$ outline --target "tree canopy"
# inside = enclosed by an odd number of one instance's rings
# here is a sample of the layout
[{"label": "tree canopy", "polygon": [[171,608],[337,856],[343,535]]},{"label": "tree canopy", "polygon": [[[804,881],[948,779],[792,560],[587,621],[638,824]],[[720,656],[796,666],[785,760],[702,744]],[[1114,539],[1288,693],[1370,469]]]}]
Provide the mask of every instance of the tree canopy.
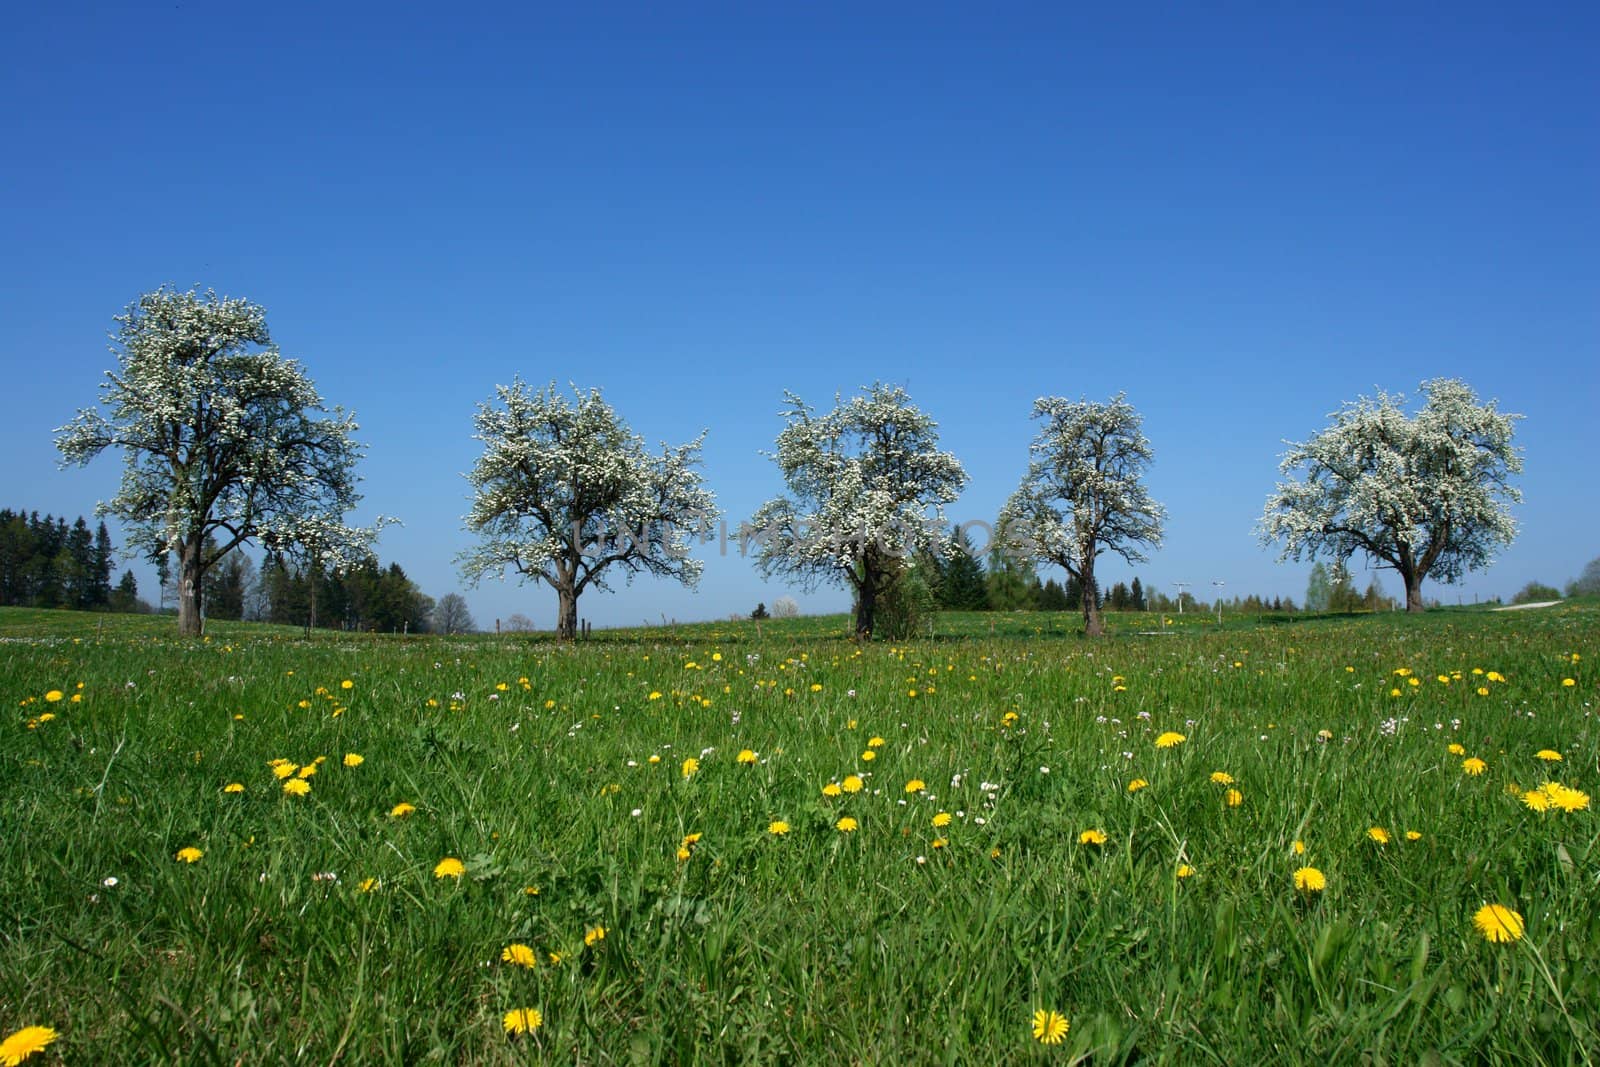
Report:
[{"label": "tree canopy", "polygon": [[101,387],[102,408],[86,408],[56,433],[64,465],[84,465],[109,447],[123,451],[124,471],[119,493],[97,510],[124,520],[130,549],[179,556],[179,628],[186,635],[201,632],[204,577],[211,568],[236,547],[256,539],[275,546],[297,542],[308,524],[345,531],[341,518],[359,502],[355,467],[363,451],[354,443],[355,418],[340,408],[328,410],[299,362],[283,357],[270,340],[263,308],[245,301],[163,288],[143,295],[118,318],[111,349],[118,362]]},{"label": "tree canopy", "polygon": [[1278,483],[1256,528],[1262,543],[1283,542],[1279,559],[1326,557],[1341,562],[1358,553],[1393,568],[1406,583],[1408,611],[1422,611],[1421,582],[1430,577],[1448,583],[1493,561],[1496,549],[1511,544],[1517,529],[1509,507],[1522,497],[1510,480],[1524,466],[1520,450],[1511,445],[1516,415],[1500,413],[1493,401],[1481,405],[1472,390],[1460,380],[1440,378],[1421,384],[1426,401],[1415,417],[1406,416],[1403,397],[1382,393],[1375,398],[1362,397],[1334,413],[1329,426],[1304,443],[1290,443],[1279,469],[1286,475],[1300,475]]},{"label": "tree canopy", "polygon": [[1101,594],[1095,578],[1096,559],[1108,551],[1130,563],[1146,561],[1142,546],[1160,546],[1166,511],[1149,496],[1141,478],[1154,458],[1138,413],[1120,393],[1109,402],[1071,401],[1055,396],[1037,399],[1032,416],[1042,424],[1032,445],[1029,468],[1020,485],[1003,509],[997,538],[1010,550],[1035,560],[1057,564],[1081,584],[1086,633],[1093,637],[1103,632],[1100,608]]},{"label": "tree canopy", "polygon": [[833,411],[819,415],[797,395],[786,392],[785,424],[770,455],[779,468],[789,493],[766,502],[751,520],[758,564],[763,575],[792,578],[808,589],[822,583],[847,585],[855,596],[855,631],[860,638],[871,637],[878,600],[909,572],[910,557],[921,549],[942,553],[945,543],[943,506],[956,500],[968,477],[955,456],[938,450],[937,422],[914,406],[903,388],[878,383],[847,401],[837,397]]},{"label": "tree canopy", "polygon": [[510,572],[549,584],[558,595],[557,635],[569,639],[577,634],[577,599],[589,588],[607,589],[607,571],[671,578],[693,587],[704,565],[688,556],[691,539],[707,530],[717,515],[713,493],[704,488],[698,467],[703,436],[653,455],[596,390],[566,398],[551,385],[533,392],[519,379],[497,388],[495,398],[480,405],[474,419],[474,439],[483,443],[484,451],[467,476],[474,489],[473,505],[464,522],[482,543],[457,557],[464,578],[471,584]]}]

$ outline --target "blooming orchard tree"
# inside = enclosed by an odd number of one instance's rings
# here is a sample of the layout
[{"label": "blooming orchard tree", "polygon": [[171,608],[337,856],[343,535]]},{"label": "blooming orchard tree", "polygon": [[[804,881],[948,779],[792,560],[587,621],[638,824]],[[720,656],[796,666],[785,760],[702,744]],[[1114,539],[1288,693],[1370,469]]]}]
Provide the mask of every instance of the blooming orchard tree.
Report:
[{"label": "blooming orchard tree", "polygon": [[475,491],[472,509],[463,521],[483,542],[458,557],[464,579],[473,585],[486,576],[503,577],[508,570],[549,584],[558,595],[557,636],[568,640],[576,635],[578,597],[590,587],[605,589],[608,569],[672,578],[692,587],[697,583],[704,564],[688,557],[690,539],[706,530],[716,515],[715,502],[696,469],[704,434],[689,444],[664,448],[654,456],[596,391],[576,393],[571,403],[553,385],[533,393],[519,380],[496,389],[496,400],[482,404],[474,418],[475,436],[485,449],[467,477]]},{"label": "blooming orchard tree", "polygon": [[954,501],[968,480],[955,456],[937,450],[937,423],[913,406],[903,389],[875,383],[865,394],[837,404],[833,411],[819,416],[795,394],[786,393],[786,422],[772,454],[791,493],[763,504],[751,521],[761,573],[796,578],[809,588],[821,582],[848,584],[855,596],[855,631],[860,638],[871,637],[877,603],[907,572],[911,555],[920,550],[942,552],[946,541],[943,506]]},{"label": "blooming orchard tree", "polygon": [[339,520],[359,502],[354,468],[363,451],[350,437],[357,428],[354,416],[336,407],[329,412],[298,362],[284,358],[270,341],[263,308],[245,301],[164,288],[143,295],[118,318],[112,349],[120,364],[100,387],[106,413],[88,407],[55,433],[64,465],[84,465],[108,447],[122,449],[126,466],[118,495],[97,507],[100,514],[115,514],[130,526],[127,548],[161,556],[176,552],[179,629],[184,635],[201,633],[203,578],[216,563],[240,545],[257,539],[272,547],[293,544],[315,530],[341,543],[349,538],[370,543],[371,531],[353,531]]},{"label": "blooming orchard tree", "polygon": [[1423,611],[1421,583],[1430,576],[1447,583],[1492,562],[1497,547],[1511,544],[1517,530],[1508,505],[1522,499],[1509,477],[1522,471],[1522,453],[1511,444],[1516,415],[1499,413],[1493,401],[1480,405],[1470,387],[1457,379],[1437,379],[1421,384],[1427,401],[1413,419],[1401,409],[1405,398],[1382,393],[1375,399],[1363,397],[1332,415],[1333,423],[1306,443],[1290,443],[1279,469],[1286,475],[1301,471],[1301,479],[1280,482],[1269,498],[1256,530],[1263,544],[1283,541],[1280,560],[1324,556],[1343,562],[1358,551],[1397,570],[1406,585],[1407,612]]},{"label": "blooming orchard tree", "polygon": [[1109,550],[1130,563],[1146,561],[1140,546],[1160,547],[1165,510],[1150,497],[1141,480],[1153,454],[1142,432],[1142,418],[1120,393],[1107,403],[1047,397],[1034,401],[1033,417],[1043,422],[1031,447],[1030,467],[1021,484],[1002,510],[997,537],[1007,551],[1035,561],[1057,563],[1079,582],[1087,636],[1100,636],[1104,629],[1095,574],[1096,560]]}]

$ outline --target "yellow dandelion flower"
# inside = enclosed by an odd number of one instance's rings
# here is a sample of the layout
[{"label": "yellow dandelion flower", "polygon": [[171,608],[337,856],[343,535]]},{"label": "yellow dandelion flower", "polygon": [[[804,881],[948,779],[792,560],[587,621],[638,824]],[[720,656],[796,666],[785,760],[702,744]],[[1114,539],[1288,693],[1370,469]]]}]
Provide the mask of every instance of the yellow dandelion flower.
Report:
[{"label": "yellow dandelion flower", "polygon": [[1484,938],[1492,943],[1509,943],[1522,939],[1525,927],[1523,917],[1514,910],[1499,904],[1488,904],[1478,910],[1473,917],[1474,924]]},{"label": "yellow dandelion flower", "polygon": [[200,860],[204,854],[202,850],[193,846],[188,846],[176,851],[175,858],[179,861],[192,864]]},{"label": "yellow dandelion flower", "polygon": [[1423,835],[1419,832],[1414,830],[1406,830],[1405,835],[1406,839],[1413,842],[1421,839]]},{"label": "yellow dandelion flower", "polygon": [[514,943],[502,950],[501,957],[502,961],[525,968],[534,968],[537,964],[537,955],[527,944]]},{"label": "yellow dandelion flower", "polygon": [[586,929],[584,937],[584,942],[586,946],[592,947],[603,941],[606,936],[606,929],[601,925],[597,925]]},{"label": "yellow dandelion flower", "polygon": [[790,833],[790,826],[785,820],[773,820],[767,828],[769,835],[780,836]]},{"label": "yellow dandelion flower", "polygon": [[294,776],[299,769],[298,765],[288,761],[284,761],[273,766],[273,773],[279,779],[286,779]]},{"label": "yellow dandelion flower", "polygon": [[242,783],[236,782],[232,782],[224,786],[223,792],[229,794],[236,794],[244,792],[244,787]]},{"label": "yellow dandelion flower", "polygon": [[921,778],[914,778],[907,782],[904,789],[907,794],[914,794],[926,791],[926,784]]},{"label": "yellow dandelion flower", "polygon": [[0,1042],[0,1063],[8,1067],[15,1067],[34,1054],[43,1050],[57,1039],[58,1034],[53,1028],[42,1026],[27,1026],[16,1031]]},{"label": "yellow dandelion flower", "polygon": [[1525,806],[1534,811],[1539,812],[1547,811],[1551,805],[1550,797],[1542,790],[1529,790],[1523,794],[1521,799]]},{"label": "yellow dandelion flower", "polygon": [[940,811],[933,816],[931,820],[932,826],[936,828],[942,828],[950,825],[952,818],[951,813],[944,811]]},{"label": "yellow dandelion flower", "polygon": [[1384,827],[1374,826],[1368,829],[1367,836],[1374,842],[1380,845],[1387,845],[1390,841],[1390,835]]},{"label": "yellow dandelion flower", "polygon": [[410,815],[416,810],[414,806],[407,802],[400,802],[393,806],[389,812],[390,818],[402,818]]},{"label": "yellow dandelion flower", "polygon": [[1127,783],[1126,790],[1129,793],[1133,793],[1145,788],[1149,785],[1147,780],[1140,778],[1136,778]]},{"label": "yellow dandelion flower", "polygon": [[656,701],[662,699],[662,693],[658,691],[651,691],[648,695],[648,701]]},{"label": "yellow dandelion flower", "polygon": [[311,790],[310,783],[302,778],[294,778],[284,782],[282,788],[284,793],[291,796],[306,796]]},{"label": "yellow dandelion flower", "polygon": [[658,754],[651,754],[646,761],[650,764],[657,764],[661,762],[661,756]]},{"label": "yellow dandelion flower", "polygon": [[64,696],[63,691],[52,689],[45,694],[45,700],[50,703],[60,702]]},{"label": "yellow dandelion flower", "polygon": [[1234,784],[1235,780],[1229,773],[1222,771],[1211,772],[1210,779],[1213,783],[1224,785],[1230,785]]},{"label": "yellow dandelion flower", "polygon": [[1561,685],[1564,687],[1574,687],[1576,684],[1575,679],[1568,677],[1562,678]]},{"label": "yellow dandelion flower", "polygon": [[848,833],[855,832],[859,827],[857,820],[852,817],[846,816],[840,818],[835,825],[837,830],[843,833]]},{"label": "yellow dandelion flower", "polygon": [[342,762],[345,767],[352,768],[360,766],[364,761],[364,757],[357,753],[351,752],[344,755]]},{"label": "yellow dandelion flower", "polygon": [[757,754],[752,750],[747,748],[740,751],[736,758],[736,762],[740,764],[755,764],[758,760]]},{"label": "yellow dandelion flower", "polygon": [[860,776],[852,774],[845,777],[842,782],[842,788],[844,792],[853,794],[861,791],[864,787],[864,781]]},{"label": "yellow dandelion flower", "polygon": [[363,893],[369,893],[379,888],[381,884],[380,880],[374,877],[369,877],[362,880],[358,885],[358,890]]},{"label": "yellow dandelion flower", "polygon": [[1549,749],[1543,749],[1536,753],[1536,758],[1549,762],[1558,762],[1563,760],[1563,756],[1560,752]]},{"label": "yellow dandelion flower", "polygon": [[1323,891],[1326,886],[1326,879],[1323,873],[1316,868],[1307,866],[1299,868],[1293,873],[1293,881],[1296,889],[1309,894]]},{"label": "yellow dandelion flower", "polygon": [[681,769],[682,777],[688,778],[694,775],[699,769],[700,765],[698,759],[694,757],[688,757],[682,762]]},{"label": "yellow dandelion flower", "polygon": [[433,874],[436,879],[440,879],[448,877],[458,879],[464,874],[465,870],[464,864],[459,859],[452,857],[446,857],[439,862],[433,870]]},{"label": "yellow dandelion flower", "polygon": [[1228,807],[1237,807],[1242,805],[1244,797],[1241,791],[1235,788],[1229,788],[1224,795],[1225,802]]},{"label": "yellow dandelion flower", "polygon": [[1078,838],[1078,842],[1083,845],[1089,845],[1100,846],[1105,844],[1108,839],[1106,834],[1101,829],[1086,829],[1079,834]]},{"label": "yellow dandelion flower", "polygon": [[1470,776],[1478,776],[1483,774],[1487,768],[1487,763],[1483,760],[1476,757],[1466,759],[1462,762],[1461,766],[1464,773]]},{"label": "yellow dandelion flower", "polygon": [[882,747],[887,742],[880,736],[874,736],[869,739],[867,744],[869,748],[875,748]]},{"label": "yellow dandelion flower", "polygon": [[1155,741],[1155,746],[1162,749],[1174,747],[1183,743],[1186,741],[1186,736],[1176,732],[1168,731],[1159,735]]},{"label": "yellow dandelion flower", "polygon": [[1460,743],[1453,743],[1448,746],[1447,751],[1452,755],[1460,757],[1465,756],[1466,750]]},{"label": "yellow dandelion flower", "polygon": [[1032,1032],[1035,1039],[1043,1044],[1056,1045],[1063,1041],[1069,1030],[1069,1021],[1061,1014],[1053,1010],[1039,1009],[1034,1012],[1032,1022]]},{"label": "yellow dandelion flower", "polygon": [[875,759],[877,754],[875,750],[869,749],[862,752],[860,758],[864,762],[869,762]]},{"label": "yellow dandelion flower", "polygon": [[1291,849],[1294,855],[1303,855],[1306,850],[1306,846],[1303,840],[1296,839],[1292,842]]},{"label": "yellow dandelion flower", "polygon": [[1541,788],[1549,797],[1552,804],[1569,813],[1587,809],[1590,804],[1589,794],[1556,782],[1548,782]]},{"label": "yellow dandelion flower", "polygon": [[314,776],[318,771],[319,767],[319,763],[315,761],[311,763],[303,766],[297,771],[296,777],[303,780]]},{"label": "yellow dandelion flower", "polygon": [[542,1016],[539,1010],[534,1008],[522,1008],[507,1012],[503,1017],[503,1027],[507,1034],[518,1035],[532,1032],[540,1028],[543,1022]]},{"label": "yellow dandelion flower", "polygon": [[842,787],[837,783],[833,782],[829,782],[822,787],[822,792],[824,796],[831,797],[836,797],[842,794]]},{"label": "yellow dandelion flower", "polygon": [[1196,872],[1192,866],[1186,863],[1180,863],[1177,867],[1175,873],[1177,878],[1182,879],[1192,877]]}]

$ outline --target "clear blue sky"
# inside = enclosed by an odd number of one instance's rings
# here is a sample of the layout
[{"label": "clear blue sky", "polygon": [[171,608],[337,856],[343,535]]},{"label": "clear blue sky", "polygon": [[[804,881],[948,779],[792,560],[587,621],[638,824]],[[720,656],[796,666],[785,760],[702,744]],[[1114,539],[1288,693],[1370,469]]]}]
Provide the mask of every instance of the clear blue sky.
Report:
[{"label": "clear blue sky", "polygon": [[[1171,513],[1166,547],[1137,570],[1147,585],[1303,596],[1307,565],[1279,565],[1252,537],[1285,440],[1309,437],[1344,400],[1449,374],[1517,413],[1526,460],[1520,539],[1492,569],[1426,592],[1448,601],[1510,595],[1532,578],[1560,585],[1600,552],[1594,470],[1600,439],[1600,10],[1593,5],[1357,5],[1309,15],[1281,5],[1107,9],[1105,5],[614,4],[610,5],[217,5],[185,3],[14,6],[1,45],[0,349],[6,392],[0,505],[77,515],[115,492],[119,459],[58,471],[51,431],[96,397],[113,316],[144,290],[195,285],[262,304],[281,350],[303,361],[326,397],[358,412],[366,445],[364,513],[401,516],[379,546],[434,597],[461,587],[452,558],[464,546],[472,408],[512,376],[598,387],[648,441],[684,441],[707,427],[706,476],[734,521],[781,489],[770,449],[786,387],[820,404],[879,379],[900,384],[932,415],[973,479],[952,518],[991,519],[1024,470],[1035,396],[1130,397],[1157,452],[1149,487]],[[719,617],[783,595],[740,558],[711,553],[699,592],[646,581],[579,605],[598,625]],[[556,611],[548,588],[505,583],[464,590],[480,624],[519,610],[548,627]],[[846,595],[797,595],[806,610],[843,609]]]}]

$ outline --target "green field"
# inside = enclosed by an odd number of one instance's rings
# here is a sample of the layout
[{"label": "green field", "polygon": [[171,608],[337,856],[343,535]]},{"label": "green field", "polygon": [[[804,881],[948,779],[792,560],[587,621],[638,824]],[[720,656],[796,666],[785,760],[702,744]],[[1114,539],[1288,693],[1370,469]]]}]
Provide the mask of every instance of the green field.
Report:
[{"label": "green field", "polygon": [[[844,619],[712,624],[603,634],[571,647],[535,637],[393,638],[218,624],[204,642],[178,640],[172,620],[0,610],[0,675],[11,710],[0,731],[0,1037],[34,1024],[60,1033],[34,1063],[515,1063],[1590,1063],[1600,1040],[1600,852],[1595,809],[1600,608],[1591,603],[1536,610],[1299,620],[1127,617],[1108,640],[1085,643],[1069,615],[940,616],[930,638],[895,646],[841,640]],[[1518,913],[1523,936],[1494,944],[1474,924],[1486,903]],[[1034,1039],[1035,1012],[1059,1012],[1071,1025],[1058,1045]],[[508,1013],[538,1011],[528,1033],[507,1033]],[[1295,888],[1300,868],[1322,873],[1322,891]]]}]

